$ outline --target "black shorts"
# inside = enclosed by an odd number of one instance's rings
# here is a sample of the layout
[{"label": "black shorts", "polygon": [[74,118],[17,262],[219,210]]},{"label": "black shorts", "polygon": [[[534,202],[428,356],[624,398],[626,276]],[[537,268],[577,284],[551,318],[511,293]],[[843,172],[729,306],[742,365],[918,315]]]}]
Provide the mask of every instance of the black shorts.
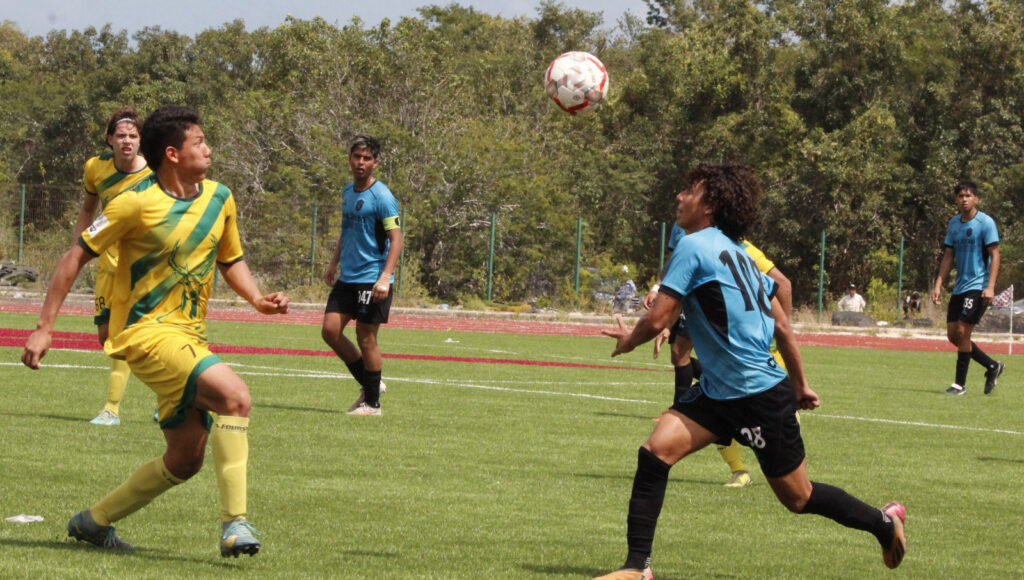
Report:
[{"label": "black shorts", "polygon": [[947,312],[947,323],[962,322],[974,325],[978,324],[983,315],[988,310],[981,297],[982,292],[979,290],[974,290],[951,296]]},{"label": "black shorts", "polygon": [[348,315],[359,322],[370,324],[387,324],[393,292],[393,284],[389,289],[387,297],[379,302],[371,302],[374,283],[347,283],[336,281],[328,298],[325,309],[326,313],[336,312]]},{"label": "black shorts", "polygon": [[805,458],[805,451],[796,414],[796,400],[791,383],[788,377],[769,390],[750,396],[731,400],[716,400],[706,396],[699,385],[692,387],[671,407],[696,422],[720,438],[717,443],[727,446],[732,438],[753,450],[765,476],[770,478],[785,476],[800,466]]},{"label": "black shorts", "polygon": [[683,338],[690,339],[685,318],[681,313],[680,316],[676,323],[671,327],[668,342],[669,344],[673,344],[677,336],[682,336]]}]

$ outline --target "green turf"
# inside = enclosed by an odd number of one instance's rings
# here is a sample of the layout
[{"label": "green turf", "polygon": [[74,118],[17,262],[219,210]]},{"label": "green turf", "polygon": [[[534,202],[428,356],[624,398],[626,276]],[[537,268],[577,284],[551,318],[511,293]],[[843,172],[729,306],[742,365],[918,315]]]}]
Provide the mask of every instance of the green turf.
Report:
[{"label": "green turf", "polygon": [[[250,433],[249,502],[251,520],[263,533],[264,549],[255,558],[221,559],[217,550],[218,504],[212,461],[194,478],[116,525],[122,538],[140,548],[134,555],[115,555],[65,541],[65,521],[124,480],[133,469],[162,452],[162,439],[151,418],[155,396],[133,377],[122,405],[122,427],[104,428],[87,423],[102,406],[107,362],[99,352],[50,351],[40,372],[15,365],[21,349],[2,348],[0,422],[3,517],[21,513],[44,516],[43,524],[0,523],[0,578],[155,577],[209,578],[222,573],[271,578],[586,578],[618,567],[625,556],[625,517],[637,450],[670,397],[672,376],[667,360],[651,361],[650,348],[611,360],[612,340],[382,329],[380,341],[387,353],[529,360],[631,366],[636,371],[386,359],[382,418],[355,418],[344,413],[358,391],[339,361],[330,357],[222,355],[250,385],[255,402]],[[1020,358],[1011,357],[996,393],[981,395],[982,373],[972,367],[966,397],[943,397],[955,364],[953,354],[804,348],[808,376],[825,403],[820,410],[802,415],[810,478],[834,484],[875,505],[897,498],[908,507],[909,555],[899,571],[885,570],[874,538],[819,517],[790,515],[773,497],[748,450],[743,455],[755,470],[755,486],[724,490],[727,469],[713,449],[696,453],[673,468],[653,554],[656,578],[1011,578],[1024,576],[1020,553],[1024,503],[1019,487],[1024,466],[1024,390],[1019,387]],[[210,340],[226,344],[322,350],[318,327],[211,322]],[[87,316],[61,318],[58,331],[92,332]],[[35,316],[0,315],[0,328],[32,328]]]}]

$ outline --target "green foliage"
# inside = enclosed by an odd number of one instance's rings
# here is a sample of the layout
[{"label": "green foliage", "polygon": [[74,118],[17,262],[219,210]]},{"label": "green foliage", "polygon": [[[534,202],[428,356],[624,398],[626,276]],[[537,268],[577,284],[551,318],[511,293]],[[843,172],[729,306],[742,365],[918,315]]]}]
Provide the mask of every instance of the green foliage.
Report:
[{"label": "green foliage", "polygon": [[[493,299],[504,302],[566,301],[564,281],[575,276],[576,220],[583,219],[581,259],[635,265],[635,281],[656,277],[660,222],[670,222],[686,171],[701,161],[743,160],[757,168],[765,186],[761,222],[750,236],[793,282],[796,304],[812,303],[817,294],[821,233],[827,233],[824,267],[828,293],[840,292],[846,280],[895,279],[890,258],[904,239],[904,286],[925,289],[935,277],[947,220],[954,214],[950,187],[965,177],[984,184],[982,209],[998,219],[1003,253],[1000,288],[1024,277],[1024,222],[1016,209],[1024,205],[1024,5],[1018,2],[850,1],[647,0],[646,26],[634,17],[608,27],[599,14],[542,0],[534,18],[503,19],[457,4],[423,6],[416,16],[369,25],[357,19],[341,25],[289,17],[278,27],[247,30],[240,19],[192,37],[150,26],[130,36],[109,26],[29,37],[7,22],[0,24],[0,192],[16,191],[16,184],[78,186],[84,159],[103,151],[102,126],[111,109],[130,103],[144,113],[170,101],[199,107],[215,155],[211,177],[228,185],[236,196],[250,261],[269,284],[289,288],[309,284],[309,269],[322,270],[337,232],[338,197],[348,175],[347,142],[358,131],[376,134],[386,148],[378,175],[396,194],[406,214],[406,257],[412,264],[403,283],[436,301],[486,293],[491,215],[496,216]],[[612,77],[608,101],[594,115],[571,117],[552,107],[539,82],[550,59],[565,50],[589,50],[602,58]],[[65,237],[65,232],[37,230],[40,236]]]}]

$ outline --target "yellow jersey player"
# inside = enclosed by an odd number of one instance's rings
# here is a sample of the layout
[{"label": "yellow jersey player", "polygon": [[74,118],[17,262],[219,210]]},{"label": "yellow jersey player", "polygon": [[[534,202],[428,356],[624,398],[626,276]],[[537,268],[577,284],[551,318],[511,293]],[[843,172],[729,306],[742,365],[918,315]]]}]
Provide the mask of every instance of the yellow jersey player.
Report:
[{"label": "yellow jersey player", "polygon": [[108,355],[126,361],[133,373],[157,394],[160,425],[166,442],[166,451],[134,472],[126,481],[89,508],[74,515],[67,525],[69,536],[108,549],[133,549],[116,536],[112,523],[132,514],[169,489],[191,478],[201,468],[209,438],[220,495],[222,516],[221,555],[255,554],[260,549],[259,534],[246,519],[248,442],[247,433],[252,400],[247,384],[208,350],[205,317],[216,265],[227,284],[262,314],[287,313],[289,301],[281,292],[262,295],[243,258],[234,199],[228,187],[206,179],[211,153],[195,110],[167,105],[150,114],[141,130],[141,149],[155,175],[113,198],[60,261],[49,286],[36,331],[29,337],[21,360],[35,370],[50,346],[55,318],[75,278],[87,262],[117,243],[120,253],[111,302],[110,336],[104,348]]},{"label": "yellow jersey player", "polygon": [[[112,151],[92,158],[86,162],[84,172],[84,183],[86,194],[76,222],[73,240],[77,239],[95,217],[98,206],[101,210],[116,195],[152,174],[139,152],[140,138],[139,131],[140,119],[134,108],[128,106],[117,109],[107,121],[105,141]],[[97,336],[101,345],[105,344],[109,331],[109,302],[118,256],[116,246],[112,246],[98,259],[95,288],[95,313],[94,322],[97,327]],[[106,402],[100,413],[92,420],[92,424],[113,426],[120,424],[119,409],[130,373],[127,363],[122,360],[111,359]]]}]

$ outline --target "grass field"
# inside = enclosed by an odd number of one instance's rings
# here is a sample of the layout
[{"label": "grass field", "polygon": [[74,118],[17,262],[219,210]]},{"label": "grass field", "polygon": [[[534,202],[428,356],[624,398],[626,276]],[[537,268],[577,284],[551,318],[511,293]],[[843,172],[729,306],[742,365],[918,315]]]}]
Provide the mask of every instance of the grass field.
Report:
[{"label": "grass field", "polygon": [[[140,549],[120,556],[66,541],[66,520],[104,495],[141,464],[163,452],[162,438],[151,418],[155,396],[133,377],[122,406],[122,426],[108,429],[87,423],[102,406],[108,363],[98,351],[50,351],[40,372],[19,366],[20,348],[0,348],[0,502],[3,518],[22,513],[44,516],[44,523],[0,523],[0,578],[215,578],[585,578],[617,568],[625,556],[625,516],[637,451],[672,395],[668,360],[651,361],[649,348],[612,360],[610,339],[382,329],[380,340],[386,353],[627,366],[621,369],[386,359],[382,418],[356,418],[344,414],[358,389],[337,359],[316,356],[222,355],[249,383],[255,401],[250,432],[249,517],[263,533],[264,548],[256,558],[221,559],[218,552],[219,513],[212,457],[201,474],[116,525],[122,538]],[[802,351],[809,376],[824,407],[802,415],[810,478],[836,485],[877,506],[895,498],[907,505],[908,557],[898,571],[885,570],[875,538],[819,517],[791,515],[774,499],[748,450],[743,455],[755,472],[755,485],[735,491],[721,487],[729,472],[715,450],[703,450],[673,468],[652,558],[658,580],[693,578],[1024,578],[1023,540],[1024,406],[1020,357],[1006,358],[1007,368],[994,395],[981,395],[982,373],[972,367],[967,397],[942,396],[954,369],[953,353],[807,348]],[[316,326],[211,323],[212,343],[323,350]],[[93,332],[88,317],[63,317],[57,324],[60,331]],[[0,328],[33,328],[35,316],[2,314]]]}]

